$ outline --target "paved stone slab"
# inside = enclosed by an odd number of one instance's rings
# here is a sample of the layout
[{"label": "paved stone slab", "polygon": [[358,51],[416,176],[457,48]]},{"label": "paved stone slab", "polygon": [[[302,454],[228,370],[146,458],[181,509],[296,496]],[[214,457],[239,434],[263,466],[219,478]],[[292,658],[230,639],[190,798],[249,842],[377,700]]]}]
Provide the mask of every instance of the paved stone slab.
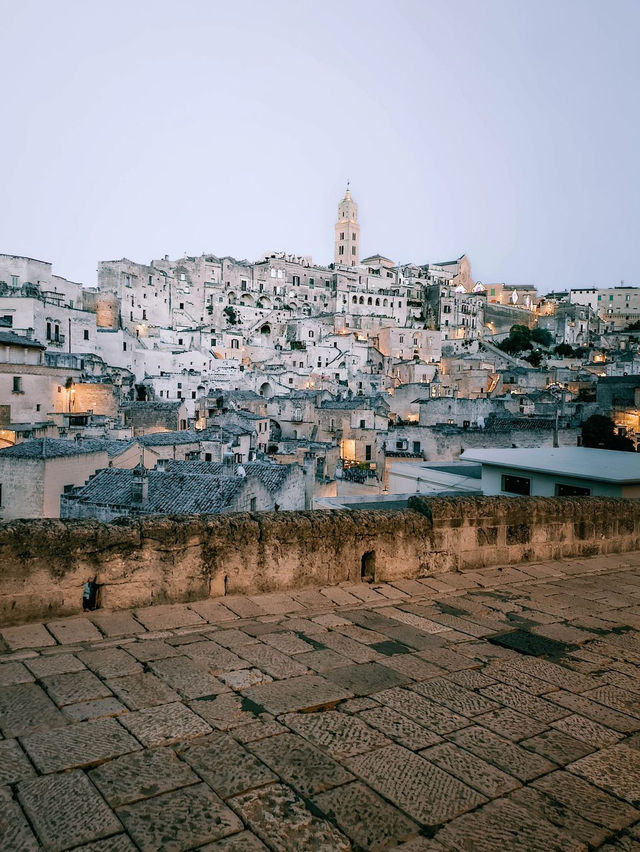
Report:
[{"label": "paved stone slab", "polygon": [[74,644],[84,642],[98,641],[102,638],[102,634],[88,618],[74,618],[55,620],[46,624],[49,631],[57,640],[61,644]]},{"label": "paved stone slab", "polygon": [[286,655],[295,655],[313,650],[313,646],[291,632],[284,632],[280,633],[273,633],[267,634],[263,637],[262,641]]},{"label": "paved stone slab", "polygon": [[46,730],[64,725],[67,721],[60,711],[46,694],[41,687],[33,683],[25,683],[0,688],[0,729],[5,737],[19,736],[42,729]]},{"label": "paved stone slab", "polygon": [[33,767],[16,740],[9,739],[0,741],[0,786],[12,784],[31,777],[35,775]]},{"label": "paved stone slab", "polygon": [[441,742],[441,737],[388,706],[379,706],[372,709],[361,712],[359,718],[365,721],[370,726],[380,731],[401,745],[413,750],[419,750],[435,744]]},{"label": "paved stone slab", "polygon": [[259,640],[255,637],[249,635],[240,629],[231,627],[218,630],[208,635],[211,638],[218,644],[228,649],[233,650],[247,644],[256,644]]},{"label": "paved stone slab", "polygon": [[204,735],[211,732],[211,727],[200,717],[180,703],[173,703],[149,708],[126,714],[121,717],[122,722],[131,733],[146,747],[162,746]]},{"label": "paved stone slab", "polygon": [[108,637],[119,637],[133,635],[144,631],[144,627],[133,617],[132,613],[125,611],[111,611],[100,610],[90,614],[91,620],[95,623],[103,634]]},{"label": "paved stone slab", "polygon": [[311,801],[352,840],[362,848],[376,852],[388,849],[389,845],[416,836],[419,830],[419,826],[360,782],[354,782],[314,797]]},{"label": "paved stone slab", "polygon": [[250,747],[252,752],[297,792],[307,798],[353,780],[353,776],[330,757],[300,737],[290,733],[254,742]]},{"label": "paved stone slab", "polygon": [[410,690],[399,688],[395,688],[376,693],[376,700],[390,707],[407,716],[417,723],[439,734],[446,734],[470,724],[469,719]]},{"label": "paved stone slab", "polygon": [[421,752],[421,756],[438,766],[488,798],[496,798],[520,786],[516,779],[470,752],[451,743],[441,743]]},{"label": "paved stone slab", "polygon": [[423,683],[412,685],[412,690],[439,704],[441,704],[458,713],[465,716],[472,716],[498,709],[500,706],[497,702],[492,700],[449,680],[448,678],[440,677]]},{"label": "paved stone slab", "polygon": [[[270,646],[263,644],[244,645],[238,649],[238,653],[253,666],[258,667],[274,679],[283,679],[306,674],[308,670],[303,664]],[[272,636],[281,636],[285,634],[268,634]]]},{"label": "paved stone slab", "polygon": [[159,850],[186,850],[239,831],[244,827],[237,816],[210,790],[202,783],[133,803],[120,809],[117,814],[142,852],[155,852]]},{"label": "paved stone slab", "polygon": [[629,690],[616,687],[617,686],[607,686],[599,687],[593,690],[589,690],[584,693],[585,696],[619,711],[623,713],[637,717],[640,717],[640,694]]},{"label": "paved stone slab", "polygon": [[0,665],[0,687],[16,684],[34,682],[33,674],[28,670],[22,662],[9,662]]},{"label": "paved stone slab", "polygon": [[192,701],[189,706],[200,716],[216,729],[225,731],[240,725],[245,725],[255,721],[259,716],[246,706],[248,702],[240,695],[233,693],[227,693],[211,698]]},{"label": "paved stone slab", "polygon": [[224,647],[212,641],[203,641],[186,646],[181,650],[196,663],[207,670],[210,674],[217,675],[226,672],[246,668],[247,664],[244,658]]},{"label": "paved stone slab", "polygon": [[354,640],[337,632],[328,632],[317,638],[319,643],[323,646],[330,649],[347,658],[353,663],[366,663],[377,659],[378,655],[370,646]]},{"label": "paved stone slab", "polygon": [[605,841],[610,834],[610,830],[584,819],[574,808],[570,808],[553,798],[530,786],[511,792],[508,799],[559,828],[575,839],[590,847],[597,848]]},{"label": "paved stone slab", "polygon": [[135,618],[150,631],[172,629],[197,624],[201,624],[206,621],[193,609],[184,604],[169,604],[165,605],[156,605],[135,610]]},{"label": "paved stone slab", "polygon": [[83,721],[102,718],[109,716],[116,716],[126,712],[126,707],[113,697],[112,697],[66,705],[63,709],[64,714],[73,721]]},{"label": "paved stone slab", "polygon": [[339,667],[353,664],[350,659],[328,648],[303,653],[298,657],[297,661],[303,665],[319,673],[323,673]]},{"label": "paved stone slab", "polygon": [[482,690],[483,695],[526,715],[530,716],[542,722],[549,723],[569,714],[567,710],[557,705],[508,684],[498,683]]},{"label": "paved stone slab", "polygon": [[225,799],[277,780],[277,776],[264,764],[232,738],[224,734],[216,734],[205,739],[181,746],[178,750],[181,756],[219,796]]},{"label": "paved stone slab", "polygon": [[445,671],[412,653],[403,653],[391,656],[379,661],[381,665],[392,669],[405,675],[410,679],[420,682],[441,676]]},{"label": "paved stone slab", "polygon": [[529,739],[522,741],[520,745],[543,756],[561,766],[567,765],[592,752],[594,747],[563,732],[555,730],[548,730]]},{"label": "paved stone slab", "polygon": [[252,833],[248,831],[244,831],[239,833],[202,847],[200,852],[268,852],[267,847]]},{"label": "paved stone slab", "polygon": [[256,668],[250,668],[224,673],[220,675],[220,680],[229,687],[235,690],[241,690],[258,685],[272,682],[273,678]]},{"label": "paved stone slab", "polygon": [[447,738],[457,744],[496,766],[521,781],[529,781],[543,774],[551,771],[555,768],[554,764],[542,757],[526,750],[508,740],[485,728],[476,725],[450,733]]},{"label": "paved stone slab", "polygon": [[115,815],[102,799],[85,775],[79,771],[22,781],[18,786],[19,800],[44,847],[51,850],[63,850],[73,846],[99,839],[121,831],[122,827]]},{"label": "paved stone slab", "polygon": [[349,852],[351,845],[345,836],[328,822],[313,815],[290,788],[282,784],[273,784],[244,794],[233,799],[231,803],[258,836],[265,841],[274,852],[292,852],[292,850],[318,850],[318,852]]},{"label": "paved stone slab", "polygon": [[178,650],[162,640],[152,639],[144,639],[127,645],[127,652],[141,662],[145,663],[154,660],[177,656],[181,653]]},{"label": "paved stone slab", "polygon": [[623,743],[615,746],[596,752],[581,759],[569,766],[569,770],[586,778],[594,784],[607,790],[636,806],[640,806],[640,763],[637,750],[626,747]]},{"label": "paved stone slab", "polygon": [[397,745],[393,745],[350,758],[344,764],[376,791],[419,823],[425,825],[436,825],[474,808],[486,801],[484,797],[423,758]]},{"label": "paved stone slab", "polygon": [[145,672],[112,679],[108,681],[109,688],[132,710],[136,710],[148,707],[171,703],[179,700],[179,695],[165,683],[153,674]]},{"label": "paved stone slab", "polygon": [[338,685],[318,676],[307,675],[256,687],[245,690],[243,694],[255,704],[276,716],[287,712],[310,711],[324,707],[329,707],[344,699],[354,697],[352,693]]},{"label": "paved stone slab", "polygon": [[477,716],[473,721],[517,742],[523,739],[531,737],[547,729],[547,725],[532,718],[507,707]]},{"label": "paved stone slab", "polygon": [[601,748],[615,744],[623,738],[622,734],[583,716],[576,714],[572,714],[551,723],[553,727],[596,748]]},{"label": "paved stone slab", "polygon": [[60,708],[65,705],[107,697],[112,694],[108,687],[90,671],[84,671],[68,673],[42,678],[42,683],[50,696]]},{"label": "paved stone slab", "polygon": [[41,848],[28,823],[18,803],[12,800],[8,791],[5,796],[0,788],[0,849],[7,850],[11,852],[36,852]]},{"label": "paved stone slab", "polygon": [[169,748],[148,749],[121,757],[103,764],[90,772],[89,776],[107,801],[114,808],[198,782],[200,780],[190,768],[176,756],[175,752]]},{"label": "paved stone slab", "polygon": [[180,656],[149,662],[149,667],[156,675],[186,698],[191,699],[218,694],[228,691],[228,687],[213,676],[187,656]]},{"label": "paved stone slab", "polygon": [[48,773],[73,768],[94,765],[108,759],[140,749],[140,744],[114,719],[109,718],[100,720],[76,723],[60,729],[31,734],[22,738],[21,742],[28,755],[41,773]]},{"label": "paved stone slab", "polygon": [[34,623],[13,627],[3,629],[0,634],[10,649],[15,651],[16,650],[27,648],[38,648],[47,646],[56,645],[56,640],[47,630],[43,624]]},{"label": "paved stone slab", "polygon": [[66,673],[83,671],[86,668],[83,662],[75,655],[68,653],[58,653],[45,656],[39,656],[29,660],[25,661],[25,664],[34,675],[40,678],[52,676]]},{"label": "paved stone slab", "polygon": [[137,852],[137,848],[126,834],[123,833],[79,847],[74,847],[74,852]]},{"label": "paved stone slab", "polygon": [[104,678],[120,677],[141,672],[143,668],[138,661],[124,650],[117,648],[109,648],[101,650],[83,651],[78,653],[78,657],[91,670]]},{"label": "paved stone slab", "polygon": [[640,719],[621,713],[582,695],[577,695],[563,690],[559,690],[548,696],[550,700],[573,712],[581,715],[607,727],[623,733],[630,733],[640,729]]},{"label": "paved stone slab", "polygon": [[627,803],[616,798],[574,774],[562,771],[558,771],[535,780],[532,786],[564,805],[574,809],[591,822],[608,827],[613,830],[620,830],[636,822],[640,817],[640,812]]},{"label": "paved stone slab", "polygon": [[446,848],[463,852],[493,852],[497,849],[512,852],[541,852],[541,850],[558,850],[562,852],[584,852],[585,846],[548,822],[512,801],[502,799],[492,802],[472,814],[459,817],[439,831],[436,837]]},{"label": "paved stone slab", "polygon": [[281,720],[291,729],[315,745],[329,753],[334,759],[339,760],[392,744],[388,738],[379,731],[370,727],[357,716],[352,716],[334,711],[320,713],[289,714]]},{"label": "paved stone slab", "polygon": [[256,721],[230,729],[230,735],[239,742],[243,744],[249,743],[288,732],[287,728],[275,720],[268,714],[261,714]]},{"label": "paved stone slab", "polygon": [[364,696],[394,687],[403,685],[410,682],[410,678],[394,670],[375,662],[365,664],[346,666],[330,670],[325,674],[326,678],[358,696]]}]

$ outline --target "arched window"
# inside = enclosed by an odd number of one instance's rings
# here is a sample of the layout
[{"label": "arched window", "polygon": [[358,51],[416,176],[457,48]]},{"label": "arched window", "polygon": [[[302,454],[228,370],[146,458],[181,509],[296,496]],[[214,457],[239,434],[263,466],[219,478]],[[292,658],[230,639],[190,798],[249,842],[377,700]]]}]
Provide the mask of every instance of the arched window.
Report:
[{"label": "arched window", "polygon": [[364,304],[364,297],[362,296],[360,296],[359,300],[359,304]]},{"label": "arched window", "polygon": [[238,339],[235,338],[231,340],[231,348],[234,349],[238,349],[239,347],[239,343]]},{"label": "arched window", "polygon": [[352,302],[353,304],[357,304],[357,297],[355,296],[352,297]]},{"label": "arched window", "polygon": [[372,305],[372,298],[370,297],[368,297],[367,301],[367,305]]},{"label": "arched window", "polygon": [[376,298],[375,303],[376,306],[380,306],[380,299],[378,298]]},{"label": "arched window", "polygon": [[383,301],[383,306],[386,307],[388,306],[388,301],[389,300],[385,299]]}]

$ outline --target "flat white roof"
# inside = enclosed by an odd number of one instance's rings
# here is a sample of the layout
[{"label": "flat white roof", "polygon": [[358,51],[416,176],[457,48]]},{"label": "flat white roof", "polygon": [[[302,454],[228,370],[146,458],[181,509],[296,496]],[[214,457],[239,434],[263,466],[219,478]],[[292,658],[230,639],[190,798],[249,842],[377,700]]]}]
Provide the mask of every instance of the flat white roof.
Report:
[{"label": "flat white roof", "polygon": [[477,449],[463,451],[461,460],[479,462],[483,464],[592,480],[619,483],[640,483],[640,454],[635,453],[578,447],[552,448]]}]

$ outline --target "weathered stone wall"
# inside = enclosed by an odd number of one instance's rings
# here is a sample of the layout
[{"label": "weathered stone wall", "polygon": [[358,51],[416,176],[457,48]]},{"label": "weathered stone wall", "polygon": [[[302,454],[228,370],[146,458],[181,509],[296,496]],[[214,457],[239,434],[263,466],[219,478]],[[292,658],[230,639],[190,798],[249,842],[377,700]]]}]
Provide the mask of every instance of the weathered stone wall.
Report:
[{"label": "weathered stone wall", "polygon": [[80,612],[83,583],[94,577],[101,586],[100,606],[114,609],[232,594],[246,594],[360,580],[363,554],[374,552],[376,581],[410,578],[479,567],[640,549],[640,501],[602,498],[412,498],[410,509],[399,511],[352,511],[278,513],[127,519],[106,525],[95,521],[50,520],[14,521],[0,526],[0,626]]}]

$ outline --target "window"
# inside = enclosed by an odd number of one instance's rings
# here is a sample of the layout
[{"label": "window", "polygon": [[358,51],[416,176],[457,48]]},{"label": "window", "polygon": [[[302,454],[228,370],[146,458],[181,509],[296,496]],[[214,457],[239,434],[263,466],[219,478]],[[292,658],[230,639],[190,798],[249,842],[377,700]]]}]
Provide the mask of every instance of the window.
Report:
[{"label": "window", "polygon": [[211,462],[212,460],[212,454],[210,453],[205,453],[205,461],[207,462]]},{"label": "window", "polygon": [[216,340],[216,338],[211,338],[211,345],[212,347],[217,345]]},{"label": "window", "polygon": [[180,382],[178,382],[177,385],[178,388],[182,388],[182,383]]},{"label": "window", "polygon": [[235,339],[235,338],[231,340],[231,348],[234,349],[238,349],[239,347],[239,343],[238,339]]},{"label": "window", "polygon": [[314,332],[313,330],[309,330],[308,333],[309,338],[313,338],[314,336]]},{"label": "window", "polygon": [[341,256],[344,255],[344,246],[342,245],[340,245],[338,250],[338,254]]},{"label": "window", "polygon": [[178,345],[183,345],[183,338],[179,338],[178,341]]},{"label": "window", "polygon": [[531,482],[530,478],[514,476],[515,475],[502,475],[501,482],[501,490],[504,492],[526,496],[530,496],[530,488]]},{"label": "window", "polygon": [[253,512],[257,510],[257,498],[255,497],[251,497],[250,500],[250,511]]},{"label": "window", "polygon": [[340,235],[340,239],[343,240],[344,240],[345,235],[344,232],[341,232]]},{"label": "window", "polygon": [[153,282],[152,275],[149,275],[148,278],[148,284],[151,285],[152,285]]},{"label": "window", "polygon": [[51,322],[47,322],[46,325],[46,336],[47,340],[51,340]]},{"label": "window", "polygon": [[563,497],[574,496],[591,496],[591,489],[584,487],[570,485],[562,483],[556,483],[555,488],[555,496]]},{"label": "window", "polygon": [[421,452],[421,442],[419,441],[413,441],[413,452],[417,454]]},{"label": "window", "polygon": [[[147,316],[146,309],[143,309],[142,314],[142,318],[143,320],[147,320]],[[88,333],[87,335],[87,340],[88,338]]]},{"label": "window", "polygon": [[84,340],[89,340],[89,332],[86,328],[83,333],[83,336]]},{"label": "window", "polygon": [[182,302],[180,303],[179,304],[179,308],[180,310],[184,310],[184,303]]},{"label": "window", "polygon": [[297,275],[293,275],[292,278],[292,282],[294,286],[299,286],[300,284],[300,277]]},{"label": "window", "polygon": [[17,287],[19,282],[19,276],[13,275],[11,277],[12,281],[12,285],[13,287]]},{"label": "window", "polygon": [[356,251],[356,246],[352,246],[351,252],[355,257]]},{"label": "window", "polygon": [[39,412],[40,412],[41,408],[41,404],[36,404],[36,411]]},{"label": "window", "polygon": [[125,342],[123,342],[123,351],[126,351],[127,349],[127,343]]},{"label": "window", "polygon": [[360,429],[365,429],[366,427],[366,422],[364,419],[360,419]]},{"label": "window", "polygon": [[356,239],[356,233],[354,233],[356,232],[352,233],[352,240],[355,241]]},{"label": "window", "polygon": [[13,376],[13,383],[12,388],[14,393],[23,393],[22,377],[18,376]]},{"label": "window", "polygon": [[134,317],[133,316],[133,311],[131,311],[130,314],[130,321],[133,321]]},{"label": "window", "polygon": [[59,325],[56,324],[54,327],[54,338],[56,342],[59,342],[60,338],[60,332]]},{"label": "window", "polygon": [[372,457],[372,446],[370,445],[366,445],[365,448],[365,459],[366,461],[370,461]]}]

